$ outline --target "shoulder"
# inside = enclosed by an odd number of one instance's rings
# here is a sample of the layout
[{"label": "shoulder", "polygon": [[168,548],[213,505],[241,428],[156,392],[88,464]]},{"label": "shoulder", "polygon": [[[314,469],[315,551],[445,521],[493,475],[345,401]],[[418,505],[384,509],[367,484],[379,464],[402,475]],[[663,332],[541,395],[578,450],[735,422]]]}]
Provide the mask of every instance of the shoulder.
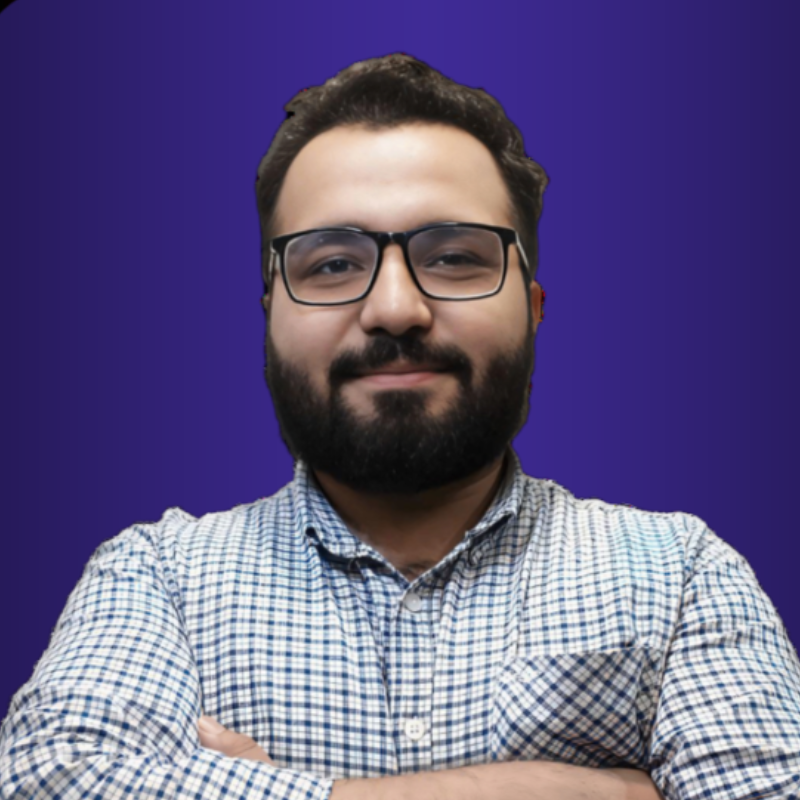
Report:
[{"label": "shoulder", "polygon": [[620,566],[638,564],[662,570],[669,564],[679,566],[685,580],[708,565],[722,560],[746,566],[745,558],[714,532],[702,518],[687,511],[654,511],[623,504],[616,504],[597,498],[577,498],[569,489],[554,481],[526,476],[526,498],[522,505],[523,514],[528,513],[528,524],[538,529],[542,543],[569,549],[588,549],[599,557],[604,555]]},{"label": "shoulder", "polygon": [[158,520],[136,522],[97,546],[86,568],[95,569],[124,561],[128,565],[145,562],[163,572],[167,578],[185,576],[187,572],[209,568],[227,572],[263,556],[264,552],[277,547],[286,547],[295,529],[290,483],[275,494],[225,510],[196,516],[178,506],[168,508]]},{"label": "shoulder", "polygon": [[520,534],[527,539],[527,564],[530,588],[527,596],[540,599],[530,605],[557,620],[550,628],[568,634],[554,633],[542,638],[541,648],[569,648],[574,638],[586,649],[611,649],[634,644],[662,652],[667,649],[689,601],[708,584],[719,582],[719,575],[736,576],[750,587],[756,587],[751,570],[744,558],[714,533],[702,518],[684,511],[652,511],[593,498],[579,498],[555,481],[529,478],[523,512],[530,515],[526,524],[520,516]]}]

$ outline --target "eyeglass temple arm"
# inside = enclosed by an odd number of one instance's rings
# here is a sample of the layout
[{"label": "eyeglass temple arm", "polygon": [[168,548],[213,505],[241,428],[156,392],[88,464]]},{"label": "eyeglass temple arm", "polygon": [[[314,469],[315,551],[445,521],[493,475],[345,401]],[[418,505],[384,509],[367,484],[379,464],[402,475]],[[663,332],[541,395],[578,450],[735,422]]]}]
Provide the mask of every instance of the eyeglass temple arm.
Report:
[{"label": "eyeglass temple arm", "polygon": [[522,257],[526,271],[530,279],[531,274],[530,265],[524,248],[522,244],[518,233],[515,230],[515,243]]},{"label": "eyeglass temple arm", "polygon": [[265,285],[265,292],[269,292],[272,282],[277,255],[277,254],[271,242],[270,245],[270,256]]}]

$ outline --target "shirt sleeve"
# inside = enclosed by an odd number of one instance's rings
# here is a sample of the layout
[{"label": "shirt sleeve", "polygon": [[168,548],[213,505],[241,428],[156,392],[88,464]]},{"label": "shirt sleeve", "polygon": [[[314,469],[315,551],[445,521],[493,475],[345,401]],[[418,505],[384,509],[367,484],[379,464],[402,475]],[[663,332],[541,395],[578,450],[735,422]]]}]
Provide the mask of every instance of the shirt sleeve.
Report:
[{"label": "shirt sleeve", "polygon": [[250,760],[228,757],[200,746],[196,725],[202,707],[199,675],[181,616],[180,598],[167,578],[159,554],[158,523],[133,526],[100,545],[89,560],[54,629],[48,647],[27,683],[13,696],[0,732],[0,797],[70,800],[80,798],[171,798],[181,800],[328,800],[333,780]]},{"label": "shirt sleeve", "polygon": [[650,776],[667,800],[697,800],[701,798],[723,798],[727,800],[800,798],[800,663],[777,611],[759,584],[752,568],[743,557],[711,531],[696,517],[688,516],[691,522],[682,608],[667,657],[650,746]]}]

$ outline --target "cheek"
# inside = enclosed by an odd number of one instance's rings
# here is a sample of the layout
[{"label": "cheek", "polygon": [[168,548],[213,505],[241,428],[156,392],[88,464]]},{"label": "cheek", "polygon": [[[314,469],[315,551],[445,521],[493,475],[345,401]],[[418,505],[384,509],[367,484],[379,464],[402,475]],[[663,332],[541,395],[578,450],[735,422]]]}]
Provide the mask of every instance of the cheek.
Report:
[{"label": "cheek", "polygon": [[302,370],[311,380],[318,390],[324,390],[327,386],[329,365],[341,348],[341,344],[347,325],[341,314],[334,314],[327,310],[304,307],[294,304],[295,308],[288,308],[278,301],[283,298],[276,297],[273,312],[269,324],[269,330],[273,346],[282,360]]},{"label": "cheek", "polygon": [[480,313],[471,313],[468,321],[452,319],[448,326],[452,332],[453,341],[471,358],[477,371],[481,374],[490,360],[499,353],[507,353],[518,348],[528,334],[527,310],[523,299],[522,303],[499,303],[480,309]]}]

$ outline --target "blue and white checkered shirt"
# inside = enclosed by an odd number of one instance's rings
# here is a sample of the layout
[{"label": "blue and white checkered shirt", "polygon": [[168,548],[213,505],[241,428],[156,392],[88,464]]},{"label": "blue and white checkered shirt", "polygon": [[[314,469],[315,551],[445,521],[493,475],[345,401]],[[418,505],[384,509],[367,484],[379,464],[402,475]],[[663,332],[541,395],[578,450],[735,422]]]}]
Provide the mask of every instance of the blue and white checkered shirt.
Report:
[{"label": "blue and white checkered shirt", "polygon": [[[296,464],[294,480],[274,496],[197,518],[175,507],[155,523],[135,524],[97,548],[72,594],[29,681],[15,693],[0,732],[0,793],[5,798],[143,798],[268,800],[328,797],[334,778],[382,776],[512,760],[548,760],[592,767],[630,766],[646,769],[667,798],[800,798],[800,664],[780,618],[745,559],[689,513],[656,513],[576,497],[555,482],[526,476],[511,449],[505,479],[483,520],[435,567],[410,581],[346,528],[303,463]],[[200,746],[195,724],[203,710],[228,728],[252,736],[278,765],[228,757]]]}]

